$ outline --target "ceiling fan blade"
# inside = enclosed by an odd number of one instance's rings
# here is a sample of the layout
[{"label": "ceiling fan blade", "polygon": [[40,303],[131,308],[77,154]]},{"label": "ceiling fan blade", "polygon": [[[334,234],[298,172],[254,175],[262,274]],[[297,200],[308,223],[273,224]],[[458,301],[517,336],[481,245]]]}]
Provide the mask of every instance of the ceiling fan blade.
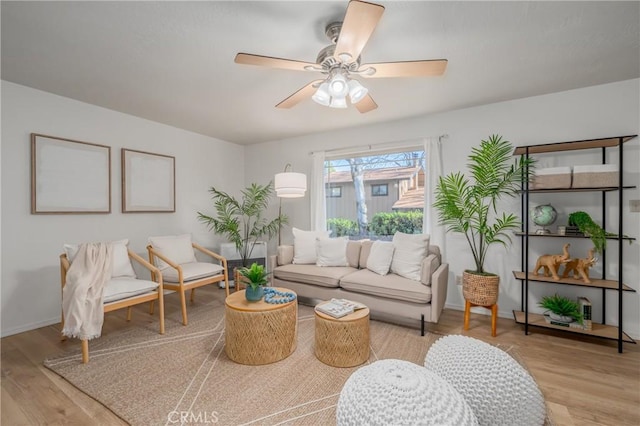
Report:
[{"label": "ceiling fan blade", "polygon": [[[357,60],[377,25],[384,11],[384,7],[380,5],[365,2],[357,0],[351,0],[349,3],[335,49],[334,57],[341,60],[346,63],[350,63]],[[349,57],[340,57],[344,54],[351,56]]]},{"label": "ceiling fan blade", "polygon": [[377,108],[378,106],[371,96],[372,95],[366,94],[368,95],[359,102],[355,104],[355,106],[358,110],[360,113],[364,113],[368,112]]},{"label": "ceiling fan blade", "polygon": [[292,107],[296,105],[300,102],[308,98],[312,97],[316,90],[313,86],[322,82],[324,80],[315,80],[300,89],[276,105],[277,108],[283,108],[287,109]]},{"label": "ceiling fan blade", "polygon": [[[442,75],[446,68],[448,61],[445,59],[432,60],[410,61],[400,62],[378,63],[364,64],[358,69],[364,72],[360,76],[367,78],[403,77],[435,76]],[[365,70],[370,67],[376,70],[372,75],[368,75]]]},{"label": "ceiling fan blade", "polygon": [[314,63],[293,60],[271,57],[251,54],[243,53],[238,53],[235,58],[235,62],[239,64],[253,65],[292,70],[307,71],[306,67],[312,67],[319,68],[318,64]]}]

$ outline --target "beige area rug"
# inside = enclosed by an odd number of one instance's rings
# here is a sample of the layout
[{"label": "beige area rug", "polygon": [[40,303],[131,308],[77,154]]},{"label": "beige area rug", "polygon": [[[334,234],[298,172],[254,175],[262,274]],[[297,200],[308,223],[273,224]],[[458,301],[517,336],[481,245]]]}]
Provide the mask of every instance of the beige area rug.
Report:
[{"label": "beige area rug", "polygon": [[[244,366],[231,361],[224,352],[224,307],[220,301],[213,301],[209,304],[190,307],[188,327],[180,324],[180,311],[167,314],[165,335],[159,335],[155,324],[125,328],[90,342],[90,363],[82,365],[79,345],[74,345],[74,352],[49,358],[45,362],[46,366],[107,407],[124,420],[134,425],[215,424],[221,425],[334,424],[336,406],[340,392],[346,380],[358,368],[336,368],[323,364],[314,355],[314,323],[313,308],[299,305],[298,345],[294,353],[280,362],[262,366]],[[429,334],[423,337],[416,330],[372,320],[370,329],[371,341],[370,363],[380,359],[402,359],[422,365],[429,346],[441,335]]]}]

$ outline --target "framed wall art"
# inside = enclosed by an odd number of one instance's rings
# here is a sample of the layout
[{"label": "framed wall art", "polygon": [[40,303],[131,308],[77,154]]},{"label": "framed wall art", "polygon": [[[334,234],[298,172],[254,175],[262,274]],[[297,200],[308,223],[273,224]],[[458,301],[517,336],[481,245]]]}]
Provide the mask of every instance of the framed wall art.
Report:
[{"label": "framed wall art", "polygon": [[122,213],[149,212],[175,212],[175,157],[165,155],[127,149],[122,148],[121,152],[122,166]]},{"label": "framed wall art", "polygon": [[31,138],[31,214],[111,213],[111,200],[110,147],[108,146],[32,133]]}]

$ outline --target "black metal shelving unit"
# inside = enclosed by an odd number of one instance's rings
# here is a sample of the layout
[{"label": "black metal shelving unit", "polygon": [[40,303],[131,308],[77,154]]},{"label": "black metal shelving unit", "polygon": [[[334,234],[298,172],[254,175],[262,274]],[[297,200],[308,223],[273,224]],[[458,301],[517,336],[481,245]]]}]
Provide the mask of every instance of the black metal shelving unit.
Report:
[{"label": "black metal shelving unit", "polygon": [[[623,236],[623,190],[634,188],[623,184],[623,144],[637,137],[637,135],[628,135],[606,138],[525,146],[517,147],[514,151],[514,155],[519,155],[526,158],[538,154],[561,152],[589,149],[602,149],[602,163],[606,164],[607,148],[618,147],[619,181],[618,186],[583,188],[551,189],[530,189],[527,183],[523,181],[521,197],[522,232],[516,233],[521,238],[521,271],[514,271],[514,277],[522,282],[521,295],[521,311],[514,311],[514,318],[517,323],[523,324],[525,334],[529,334],[529,326],[541,327],[614,340],[618,341],[618,352],[623,353],[623,342],[637,343],[623,332],[623,296],[625,292],[635,292],[636,290],[623,283],[623,240],[635,240],[635,238]],[[570,238],[585,238],[580,236],[552,234],[537,234],[529,232],[529,204],[530,194],[541,193],[569,193],[572,192],[600,192],[602,196],[602,224],[606,224],[607,193],[617,193],[618,217],[618,237],[609,236],[608,239],[618,240],[618,271],[616,279],[607,279],[606,264],[606,249],[602,254],[602,279],[592,279],[592,283],[585,283],[580,280],[566,278],[556,281],[546,277],[532,275],[529,270],[529,250],[530,238],[545,237]],[[602,289],[602,323],[593,322],[593,330],[585,330],[565,327],[546,323],[543,316],[529,312],[529,287],[530,283],[570,285]],[[606,325],[606,301],[607,291],[616,291],[618,296],[618,326]]]}]

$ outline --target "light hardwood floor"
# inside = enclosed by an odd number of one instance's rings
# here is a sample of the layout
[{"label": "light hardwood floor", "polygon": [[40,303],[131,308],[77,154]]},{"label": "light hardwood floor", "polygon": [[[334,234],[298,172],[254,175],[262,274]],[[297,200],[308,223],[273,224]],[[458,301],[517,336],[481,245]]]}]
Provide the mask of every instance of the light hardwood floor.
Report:
[{"label": "light hardwood floor", "polygon": [[[516,345],[527,366],[537,381],[546,399],[555,425],[640,425],[640,345],[624,344],[624,354],[617,354],[616,342],[596,339],[584,340],[567,334],[532,328],[530,336],[525,336],[521,327],[509,319],[498,319],[498,337],[490,337],[490,317],[472,313],[469,332],[462,332],[463,312],[445,310],[439,324],[428,324],[428,329],[445,334],[465,334],[495,344]],[[121,425],[125,423],[99,403],[90,398],[44,367],[42,362],[49,355],[74,348],[80,351],[79,341],[59,342],[59,326],[50,326],[1,339],[1,410],[0,424],[9,426],[66,424],[73,425]],[[132,323],[125,322],[125,310],[107,314],[103,333],[109,333],[124,327],[132,327],[139,323],[154,322],[158,317],[149,317],[145,306],[135,308]],[[195,303],[204,303],[214,298],[224,299],[224,291],[211,286],[199,290]],[[179,304],[177,294],[166,296],[166,312],[179,311]]]}]

